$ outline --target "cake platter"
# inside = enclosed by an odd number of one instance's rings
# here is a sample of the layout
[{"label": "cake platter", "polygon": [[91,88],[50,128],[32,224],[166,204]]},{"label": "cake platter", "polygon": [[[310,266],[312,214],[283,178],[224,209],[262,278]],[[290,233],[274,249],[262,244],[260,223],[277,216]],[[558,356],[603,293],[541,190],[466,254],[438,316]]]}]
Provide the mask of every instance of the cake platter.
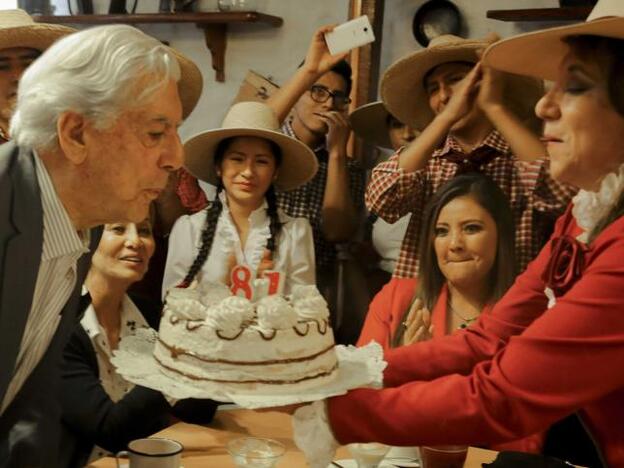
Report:
[{"label": "cake platter", "polygon": [[382,348],[378,343],[372,342],[362,347],[336,345],[336,352],[339,364],[336,378],[321,387],[308,388],[303,390],[295,389],[291,392],[282,387],[275,392],[241,390],[235,386],[205,381],[198,381],[179,375],[173,376],[164,372],[154,357],[153,353],[158,334],[154,329],[138,329],[134,335],[123,338],[111,361],[117,368],[117,372],[130,382],[159,391],[170,398],[177,399],[193,398],[212,399],[224,402],[232,402],[242,407],[251,409],[258,408],[277,407],[291,404],[315,401],[329,397],[344,394],[349,390],[361,387],[381,388],[383,380],[383,370],[386,366]]}]

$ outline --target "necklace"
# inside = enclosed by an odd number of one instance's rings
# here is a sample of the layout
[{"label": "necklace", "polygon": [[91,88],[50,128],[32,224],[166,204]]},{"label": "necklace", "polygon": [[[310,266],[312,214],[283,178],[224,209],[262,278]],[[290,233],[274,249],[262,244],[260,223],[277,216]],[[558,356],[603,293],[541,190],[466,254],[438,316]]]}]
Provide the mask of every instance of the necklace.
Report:
[{"label": "necklace", "polygon": [[463,322],[459,325],[458,329],[465,329],[478,319],[478,315],[474,317],[465,317],[453,308],[451,300],[450,299],[447,301],[447,305],[451,312],[453,314],[457,317]]}]

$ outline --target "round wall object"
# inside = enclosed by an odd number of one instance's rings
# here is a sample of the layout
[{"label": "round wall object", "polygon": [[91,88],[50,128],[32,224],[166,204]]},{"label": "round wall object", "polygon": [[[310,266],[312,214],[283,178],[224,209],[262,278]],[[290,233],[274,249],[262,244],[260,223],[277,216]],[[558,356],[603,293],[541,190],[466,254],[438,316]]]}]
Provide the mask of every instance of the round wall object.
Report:
[{"label": "round wall object", "polygon": [[425,47],[429,44],[430,40],[438,36],[448,34],[459,35],[461,28],[461,15],[455,4],[447,0],[430,0],[421,6],[416,12],[413,19],[412,30],[414,36],[418,43]]}]

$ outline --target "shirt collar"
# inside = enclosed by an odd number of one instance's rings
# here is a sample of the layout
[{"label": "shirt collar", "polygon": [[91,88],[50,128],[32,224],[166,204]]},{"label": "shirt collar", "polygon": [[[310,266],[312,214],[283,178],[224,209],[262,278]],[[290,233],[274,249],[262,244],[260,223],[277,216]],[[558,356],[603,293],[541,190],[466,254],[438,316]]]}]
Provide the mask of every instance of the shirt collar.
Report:
[{"label": "shirt collar", "polygon": [[42,251],[42,260],[47,261],[51,259],[70,255],[79,256],[88,251],[90,236],[90,230],[76,231],[64,206],[58,196],[45,166],[35,151],[34,156],[37,178],[41,192],[41,198],[43,213],[43,233],[44,239]]},{"label": "shirt collar", "polygon": [[[145,319],[136,306],[128,296],[124,295],[121,308],[121,320],[120,337],[122,337],[134,334],[135,329],[140,328],[145,328],[149,326]],[[80,322],[83,328],[92,342],[100,335],[104,333],[104,331],[98,320],[94,307],[91,303],[86,310],[83,317]]]},{"label": "shirt collar", "polygon": [[[255,227],[263,225],[267,223],[268,217],[267,210],[268,204],[265,198],[262,204],[249,215],[250,226]],[[222,204],[224,213],[231,218],[231,214],[227,202],[226,192],[222,190],[219,194],[219,198]]]},{"label": "shirt collar", "polygon": [[[472,150],[472,152],[484,146],[487,146],[503,154],[511,154],[511,150],[509,146],[498,131],[493,129],[483,141]],[[464,152],[458,142],[450,135],[448,135],[444,143],[443,147],[433,152],[435,157],[443,156],[451,152],[456,153],[464,153]]]},{"label": "shirt collar", "polygon": [[[292,138],[299,140],[292,127],[292,118],[285,120],[281,128],[282,132],[283,133]],[[318,155],[318,153],[324,154],[327,150],[325,140],[324,140],[315,148],[313,148],[314,153]]]}]

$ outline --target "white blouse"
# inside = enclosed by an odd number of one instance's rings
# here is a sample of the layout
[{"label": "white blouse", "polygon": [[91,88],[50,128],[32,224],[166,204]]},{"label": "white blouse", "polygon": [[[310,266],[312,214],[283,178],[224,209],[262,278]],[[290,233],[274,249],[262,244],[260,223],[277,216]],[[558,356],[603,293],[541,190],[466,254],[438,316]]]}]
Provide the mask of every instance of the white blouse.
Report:
[{"label": "white blouse", "polygon": [[[122,399],[124,395],[134,388],[134,384],[127,381],[117,373],[115,366],[110,362],[112,351],[105,331],[98,321],[94,306],[90,304],[80,322],[81,325],[87,334],[93,346],[97,360],[101,385],[108,396],[115,403]],[[136,329],[149,327],[143,316],[136,306],[128,296],[124,295],[121,308],[121,321],[119,335],[120,340],[127,336],[134,335]],[[109,452],[95,445],[89,460],[90,461],[106,456]]]},{"label": "white blouse", "polygon": [[[242,247],[239,236],[227,205],[225,195],[222,191],[219,196],[224,206],[217,223],[211,250],[196,278],[200,282],[204,281],[226,283],[231,265],[230,257],[235,256],[236,264],[248,266],[254,278],[265,251],[267,242],[270,236],[270,217],[266,214],[267,205],[266,200],[262,206],[252,212],[249,217],[250,228],[244,250]],[[279,217],[282,224],[275,251],[272,258],[274,265],[273,269],[280,272],[283,285],[282,293],[287,295],[291,292],[293,285],[300,284],[304,285],[315,284],[315,259],[312,229],[306,218],[291,218],[278,210]],[[207,211],[203,210],[197,213],[180,217],[176,222],[170,234],[167,260],[164,273],[162,294],[164,298],[168,288],[176,286],[184,279],[201,247],[201,234],[204,228]]]},{"label": "white blouse", "polygon": [[372,232],[372,241],[375,249],[381,258],[379,262],[379,268],[389,273],[393,273],[395,267],[398,260],[405,234],[411,217],[411,212],[392,224],[388,223],[379,217],[373,225]]}]

